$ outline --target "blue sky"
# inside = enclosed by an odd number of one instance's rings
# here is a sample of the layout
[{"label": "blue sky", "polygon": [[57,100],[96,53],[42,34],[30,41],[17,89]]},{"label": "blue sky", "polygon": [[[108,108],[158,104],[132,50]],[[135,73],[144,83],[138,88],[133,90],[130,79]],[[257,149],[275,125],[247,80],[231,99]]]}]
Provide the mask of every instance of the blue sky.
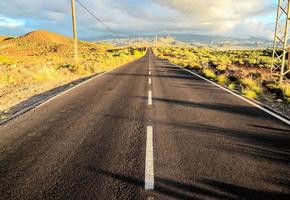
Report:
[{"label": "blue sky", "polygon": [[[210,34],[241,37],[258,37],[271,39],[273,34],[276,11],[276,1],[270,0],[185,0],[98,0],[79,0],[85,5],[108,25],[121,35],[139,35],[185,33]],[[44,29],[71,36],[71,21],[70,0],[0,0],[0,35],[20,35],[36,29]],[[78,33],[80,38],[97,38],[98,36],[111,35],[76,3]]]}]

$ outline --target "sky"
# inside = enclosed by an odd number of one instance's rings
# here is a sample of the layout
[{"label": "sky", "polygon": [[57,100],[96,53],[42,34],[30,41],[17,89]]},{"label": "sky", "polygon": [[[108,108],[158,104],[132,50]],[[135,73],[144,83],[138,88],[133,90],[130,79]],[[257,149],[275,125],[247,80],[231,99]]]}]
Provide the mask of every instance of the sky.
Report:
[{"label": "sky", "polygon": [[[85,5],[107,25],[120,35],[124,36],[161,35],[166,35],[182,33],[229,36],[242,38],[253,37],[272,39],[273,35],[277,2],[272,0],[165,0],[79,0]],[[70,36],[72,35],[71,14],[71,0],[0,0],[0,35],[20,35],[38,29],[43,29]],[[92,39],[111,34],[90,15],[76,2],[77,27],[79,38],[86,39]]]}]

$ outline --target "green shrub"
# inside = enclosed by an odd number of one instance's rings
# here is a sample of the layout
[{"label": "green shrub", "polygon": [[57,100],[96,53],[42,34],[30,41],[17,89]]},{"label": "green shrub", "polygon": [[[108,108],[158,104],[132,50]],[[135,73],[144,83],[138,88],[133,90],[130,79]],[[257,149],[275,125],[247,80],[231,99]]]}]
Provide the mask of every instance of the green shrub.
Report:
[{"label": "green shrub", "polygon": [[230,83],[228,86],[229,89],[234,90],[236,89],[236,84],[234,83]]},{"label": "green shrub", "polygon": [[262,92],[262,88],[260,84],[257,81],[250,78],[244,78],[240,79],[241,84],[248,89],[253,91],[257,94],[260,94]]},{"label": "green shrub", "polygon": [[217,66],[216,69],[221,72],[223,72],[227,70],[227,66],[222,64],[221,64]]},{"label": "green shrub", "polygon": [[286,98],[289,103],[290,103],[290,85],[289,84],[285,84],[280,86],[282,90],[284,98]]},{"label": "green shrub", "polygon": [[282,85],[281,88],[282,86],[283,93],[285,97],[290,97],[290,85]]},{"label": "green shrub", "polygon": [[66,69],[71,72],[74,73],[76,72],[76,66],[72,64],[60,64],[57,69]]},{"label": "green shrub", "polygon": [[204,68],[202,72],[205,76],[205,77],[209,78],[214,79],[216,78],[216,74],[215,73],[212,69],[208,68]]},{"label": "green shrub", "polygon": [[243,89],[242,92],[243,95],[251,99],[257,99],[258,96],[256,92],[250,89]]},{"label": "green shrub", "polygon": [[226,75],[224,74],[223,74],[217,77],[217,79],[218,83],[222,85],[226,85],[228,82],[229,81]]},{"label": "green shrub", "polygon": [[202,69],[202,66],[201,65],[197,63],[192,63],[194,64],[190,64],[189,67],[190,68],[198,70]]}]

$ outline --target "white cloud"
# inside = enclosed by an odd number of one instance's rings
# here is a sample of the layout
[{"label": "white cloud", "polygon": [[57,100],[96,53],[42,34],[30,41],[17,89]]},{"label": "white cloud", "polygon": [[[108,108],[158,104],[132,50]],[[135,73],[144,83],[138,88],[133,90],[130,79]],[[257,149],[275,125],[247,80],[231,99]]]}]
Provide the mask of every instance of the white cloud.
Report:
[{"label": "white cloud", "polygon": [[22,26],[26,25],[25,24],[24,20],[22,20],[10,18],[3,16],[0,15],[0,27],[5,28],[11,28],[9,29],[16,28]]},{"label": "white cloud", "polygon": [[[81,0],[88,8],[113,29],[117,32],[125,34],[139,33],[140,34],[160,33],[187,32],[205,34],[236,35],[242,36],[244,35],[268,37],[270,27],[271,30],[273,26],[268,26],[268,18],[269,14],[274,19],[276,9],[272,0],[234,0],[146,0],[142,1],[138,0],[105,0]],[[35,29],[44,28],[65,34],[71,34],[71,19],[70,0],[61,1],[57,0],[43,1],[45,0],[9,0],[9,4],[0,0],[0,9],[2,15],[12,19],[24,19],[30,21],[26,25],[28,29]],[[91,37],[102,34],[110,34],[97,22],[76,3],[77,13],[78,30],[80,37]],[[264,24],[259,31],[249,30],[259,23]],[[268,32],[263,35],[263,31]],[[19,30],[16,27],[15,31]]]},{"label": "white cloud", "polygon": [[178,11],[184,15],[189,16],[194,16],[198,20],[205,21],[234,20],[238,20],[261,14],[269,11],[272,6],[271,0],[266,0],[262,2],[259,0],[214,0],[216,1],[210,0],[153,0],[161,5],[166,6],[177,11]]}]

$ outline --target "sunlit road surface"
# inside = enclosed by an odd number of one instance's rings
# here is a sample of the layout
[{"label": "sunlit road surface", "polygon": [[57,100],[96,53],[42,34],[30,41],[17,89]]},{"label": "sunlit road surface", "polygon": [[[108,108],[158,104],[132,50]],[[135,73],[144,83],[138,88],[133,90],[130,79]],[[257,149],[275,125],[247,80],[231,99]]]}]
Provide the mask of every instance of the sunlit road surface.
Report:
[{"label": "sunlit road surface", "polygon": [[0,200],[19,199],[151,199],[290,199],[290,129],[288,125],[220,88],[154,56],[150,50],[144,57],[93,79],[45,103],[0,127]]}]

